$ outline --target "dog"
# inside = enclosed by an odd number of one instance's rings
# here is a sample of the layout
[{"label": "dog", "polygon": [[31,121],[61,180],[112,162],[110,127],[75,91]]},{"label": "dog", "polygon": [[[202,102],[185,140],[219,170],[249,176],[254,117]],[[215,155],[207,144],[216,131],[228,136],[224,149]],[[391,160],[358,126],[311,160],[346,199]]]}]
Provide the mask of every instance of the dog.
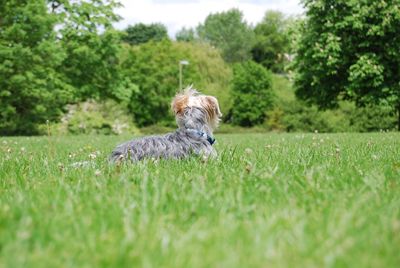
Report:
[{"label": "dog", "polygon": [[190,86],[190,87],[179,93],[173,99],[171,105],[172,110],[175,116],[178,129],[174,132],[163,135],[143,137],[126,142],[116,147],[110,157],[111,162],[120,162],[124,160],[129,160],[135,162],[148,158],[153,159],[181,159],[196,155],[204,157],[215,157],[217,154],[213,146],[215,140],[213,137],[213,131],[217,128],[222,116],[217,99],[215,97],[202,94]]}]

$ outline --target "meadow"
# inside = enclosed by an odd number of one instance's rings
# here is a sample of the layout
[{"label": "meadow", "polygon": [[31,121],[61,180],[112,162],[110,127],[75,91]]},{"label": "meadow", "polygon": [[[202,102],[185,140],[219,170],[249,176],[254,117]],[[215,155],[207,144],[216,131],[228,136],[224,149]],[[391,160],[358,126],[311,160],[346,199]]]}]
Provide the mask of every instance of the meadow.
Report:
[{"label": "meadow", "polygon": [[151,160],[118,166],[107,164],[107,157],[114,146],[129,137],[123,136],[12,137],[0,137],[0,267],[400,267],[400,133],[347,134],[312,134],[264,134],[216,135],[219,158],[207,161],[197,158],[180,161]]}]

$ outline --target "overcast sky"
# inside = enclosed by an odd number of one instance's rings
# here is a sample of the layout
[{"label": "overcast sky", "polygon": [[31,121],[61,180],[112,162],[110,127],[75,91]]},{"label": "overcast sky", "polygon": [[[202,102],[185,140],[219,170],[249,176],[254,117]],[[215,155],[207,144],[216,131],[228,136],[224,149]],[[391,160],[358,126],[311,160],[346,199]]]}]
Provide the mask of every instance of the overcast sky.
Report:
[{"label": "overcast sky", "polygon": [[139,22],[148,24],[151,23],[160,22],[167,26],[169,34],[172,38],[182,27],[194,27],[203,22],[209,14],[228,10],[232,8],[239,8],[243,13],[246,21],[250,23],[255,24],[261,20],[266,10],[278,10],[288,14],[301,14],[303,10],[299,0],[120,0],[124,6],[116,11],[124,19],[115,25],[119,29],[123,29],[128,25],[133,25]]}]

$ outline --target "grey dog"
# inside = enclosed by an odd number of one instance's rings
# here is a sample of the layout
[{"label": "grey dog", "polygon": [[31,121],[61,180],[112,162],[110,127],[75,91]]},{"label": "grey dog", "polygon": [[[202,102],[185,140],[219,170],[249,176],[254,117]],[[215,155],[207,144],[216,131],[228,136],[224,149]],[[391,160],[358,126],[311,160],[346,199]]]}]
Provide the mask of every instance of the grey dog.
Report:
[{"label": "grey dog", "polygon": [[179,159],[188,157],[192,155],[198,155],[207,157],[216,155],[216,151],[212,146],[215,140],[212,135],[218,124],[222,115],[216,97],[203,95],[190,87],[182,92],[177,94],[172,101],[171,107],[175,115],[178,128],[175,132],[157,136],[150,136],[129,141],[122,144],[116,147],[110,156],[110,160],[114,162],[119,162],[125,160],[138,161],[147,158],[167,158]]}]

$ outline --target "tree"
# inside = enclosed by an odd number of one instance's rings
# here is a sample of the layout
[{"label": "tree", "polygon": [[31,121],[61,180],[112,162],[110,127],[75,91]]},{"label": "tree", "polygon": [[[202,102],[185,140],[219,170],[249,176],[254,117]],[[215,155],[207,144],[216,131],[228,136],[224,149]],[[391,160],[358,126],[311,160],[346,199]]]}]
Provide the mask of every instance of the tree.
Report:
[{"label": "tree", "polygon": [[113,0],[78,0],[74,1],[58,0],[41,0],[35,1],[21,0],[0,1],[0,134],[38,134],[38,126],[48,121],[57,121],[63,112],[65,104],[92,98],[104,99],[109,97],[126,99],[129,94],[134,88],[130,82],[129,78],[125,78],[120,75],[118,57],[120,42],[119,36],[112,28],[112,23],[118,19],[112,10],[119,5]]},{"label": "tree", "polygon": [[186,29],[184,26],[181,30],[176,33],[176,40],[179,41],[190,42],[195,40],[195,33],[194,29],[190,28]]},{"label": "tree", "polygon": [[223,57],[229,63],[245,61],[251,58],[250,50],[253,44],[254,34],[249,25],[244,21],[242,12],[237,9],[232,9],[228,11],[209,15],[206,19],[204,23],[199,25],[196,30],[200,39],[220,49]]},{"label": "tree", "polygon": [[272,100],[271,75],[264,67],[252,61],[242,63],[234,65],[234,72],[232,93],[234,102],[230,112],[230,119],[233,124],[249,127],[262,123],[264,121],[267,108],[272,104]]},{"label": "tree", "polygon": [[148,42],[152,40],[155,41],[160,41],[164,39],[168,39],[168,35],[166,27],[160,23],[155,23],[148,25],[141,23],[139,23],[133,26],[128,26],[125,31],[126,34],[123,39],[126,42],[132,45],[136,45]]},{"label": "tree", "polygon": [[63,106],[72,99],[73,88],[66,82],[64,75],[56,71],[67,57],[60,45],[56,40],[56,36],[53,30],[57,21],[55,15],[48,14],[47,7],[45,0],[30,1],[26,0],[10,0],[0,2],[0,22],[1,26],[0,33],[0,131],[1,135],[22,134],[36,134],[38,124],[44,123],[48,120],[56,120],[62,113]]},{"label": "tree", "polygon": [[398,1],[381,1],[369,0],[355,1],[305,0],[304,3],[307,10],[307,19],[302,28],[302,32],[295,64],[298,73],[295,79],[296,94],[301,98],[317,104],[323,108],[333,107],[342,99],[354,100],[360,106],[376,103],[388,104],[395,108],[399,114],[398,126],[400,131],[400,10]]},{"label": "tree", "polygon": [[231,74],[230,68],[225,63],[216,49],[213,48],[206,44],[179,42],[172,42],[168,39],[160,42],[150,42],[136,46],[130,46],[126,45],[122,58],[122,68],[124,76],[130,78],[132,82],[138,85],[137,92],[130,98],[129,108],[134,117],[135,122],[140,126],[146,126],[154,124],[175,125],[172,114],[170,111],[170,103],[171,99],[179,89],[179,61],[184,59],[189,61],[189,65],[185,65],[183,69],[183,85],[186,86],[192,84],[201,91],[206,94],[211,94],[218,97],[222,108],[227,107],[229,100],[228,91]]},{"label": "tree", "polygon": [[254,30],[256,38],[255,43],[251,51],[254,61],[261,64],[266,68],[271,70],[274,72],[283,72],[287,54],[289,51],[289,44],[290,46],[288,31],[288,19],[284,15],[284,14],[278,11],[267,11],[264,16],[263,20],[257,24]]},{"label": "tree", "polygon": [[113,29],[112,23],[118,21],[119,17],[112,11],[121,5],[114,0],[79,0],[75,1],[53,0],[49,0],[51,8],[51,12],[57,16],[58,20],[58,29],[57,34],[60,44],[67,55],[58,69],[58,72],[62,73],[66,77],[66,81],[75,88],[75,101],[81,101],[91,98],[99,99],[112,98],[118,99],[114,90],[126,86],[121,84],[127,82],[120,76],[118,55],[120,50],[120,34]]},{"label": "tree", "polygon": [[[172,116],[169,112],[169,106],[170,100],[176,92],[178,88],[178,72],[179,74],[178,64],[181,58],[177,52],[173,47],[172,42],[168,40],[158,42],[150,42],[137,46],[129,48],[122,64],[125,76],[130,77],[134,83],[138,85],[138,89],[137,93],[132,95],[129,105],[130,112],[133,114],[135,122],[140,126],[145,126],[162,122],[172,122]],[[192,80],[187,77],[186,73],[191,74],[185,71],[185,81],[189,82]],[[188,68],[192,67],[189,64]]]}]

